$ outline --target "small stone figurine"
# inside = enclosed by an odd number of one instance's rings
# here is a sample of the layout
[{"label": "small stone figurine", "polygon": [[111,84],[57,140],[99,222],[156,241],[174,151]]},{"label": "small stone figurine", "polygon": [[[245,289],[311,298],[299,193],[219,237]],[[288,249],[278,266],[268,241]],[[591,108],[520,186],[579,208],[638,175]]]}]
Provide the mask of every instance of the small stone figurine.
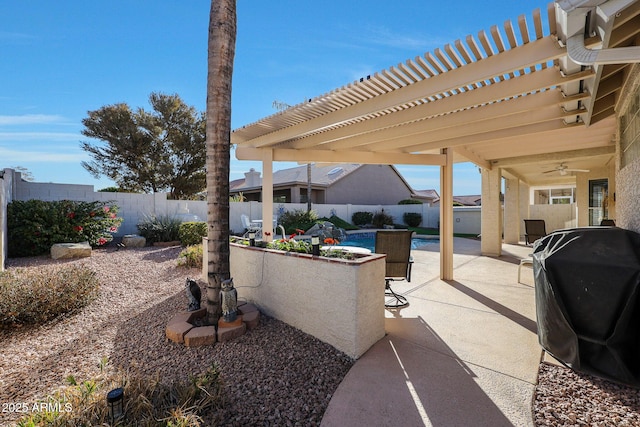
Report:
[{"label": "small stone figurine", "polygon": [[236,320],[237,316],[237,291],[234,287],[232,278],[222,281],[221,286],[221,290],[220,295],[223,318],[224,322],[232,322]]},{"label": "small stone figurine", "polygon": [[187,278],[185,288],[186,286],[186,292],[189,303],[188,306],[188,311],[195,311],[200,309],[201,297],[201,290],[199,286],[196,281],[190,278]]}]

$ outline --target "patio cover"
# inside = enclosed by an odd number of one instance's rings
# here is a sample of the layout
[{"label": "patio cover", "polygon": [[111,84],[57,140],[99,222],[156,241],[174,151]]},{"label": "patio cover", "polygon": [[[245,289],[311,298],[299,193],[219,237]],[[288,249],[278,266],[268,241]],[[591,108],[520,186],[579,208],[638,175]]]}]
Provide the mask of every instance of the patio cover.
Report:
[{"label": "patio cover", "polygon": [[453,279],[452,252],[453,219],[452,206],[452,163],[470,161],[487,171],[498,167],[502,175],[517,178],[532,186],[545,181],[540,162],[573,160],[572,167],[586,168],[600,166],[611,160],[615,152],[616,108],[620,91],[629,75],[629,64],[640,61],[637,43],[640,32],[640,0],[559,0],[548,5],[544,11],[535,10],[530,17],[520,16],[516,22],[506,21],[502,27],[493,26],[488,33],[483,31],[374,74],[233,131],[231,137],[239,160],[263,160],[263,218],[271,215],[273,206],[270,198],[272,161],[325,162],[352,162],[376,164],[411,164],[441,166],[441,278]]}]

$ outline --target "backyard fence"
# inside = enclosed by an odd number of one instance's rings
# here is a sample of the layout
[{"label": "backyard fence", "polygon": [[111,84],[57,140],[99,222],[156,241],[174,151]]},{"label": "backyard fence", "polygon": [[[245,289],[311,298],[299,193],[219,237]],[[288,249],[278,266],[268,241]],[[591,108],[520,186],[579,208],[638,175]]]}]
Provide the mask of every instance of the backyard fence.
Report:
[{"label": "backyard fence", "polygon": [[[45,201],[54,201],[61,200],[113,202],[119,207],[119,214],[124,220],[115,237],[121,237],[125,235],[138,233],[137,224],[146,217],[152,215],[158,216],[163,215],[182,217],[185,221],[198,218],[204,222],[207,218],[207,205],[205,201],[167,200],[167,193],[144,194],[112,192],[95,192],[92,185],[46,183],[28,182],[21,179],[21,174],[11,169],[0,170],[1,176],[0,181],[0,261],[0,272],[4,267],[7,249],[7,204],[14,200],[21,201],[35,199]],[[440,216],[439,207],[432,207],[425,204],[389,205],[315,204],[312,207],[319,217],[328,217],[335,215],[350,223],[353,213],[362,211],[375,213],[382,211],[393,218],[394,223],[403,224],[403,213],[410,212],[422,214],[422,227],[439,229]],[[481,208],[476,205],[471,207],[454,207],[454,233],[469,234],[479,234],[481,229]],[[258,202],[230,202],[230,230],[235,233],[243,232],[244,228],[241,219],[242,214],[247,215],[251,220],[262,219],[262,204]],[[553,219],[553,224],[562,224],[562,227],[548,226],[548,231],[555,228],[563,228],[574,218],[570,212],[557,213],[549,204],[551,211],[539,213]],[[306,210],[307,204],[275,203],[273,214],[275,218],[288,211],[299,210]],[[280,230],[274,230],[278,235]]]}]

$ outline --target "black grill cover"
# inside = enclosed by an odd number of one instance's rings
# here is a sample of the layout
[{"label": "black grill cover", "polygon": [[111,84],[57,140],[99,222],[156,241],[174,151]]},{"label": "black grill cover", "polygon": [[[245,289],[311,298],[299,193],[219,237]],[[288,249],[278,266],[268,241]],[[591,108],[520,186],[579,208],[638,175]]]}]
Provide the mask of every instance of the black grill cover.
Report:
[{"label": "black grill cover", "polygon": [[613,227],[590,227],[557,231],[535,242],[533,256],[538,334],[540,344],[547,352],[572,369],[640,388],[640,234],[631,231]]}]

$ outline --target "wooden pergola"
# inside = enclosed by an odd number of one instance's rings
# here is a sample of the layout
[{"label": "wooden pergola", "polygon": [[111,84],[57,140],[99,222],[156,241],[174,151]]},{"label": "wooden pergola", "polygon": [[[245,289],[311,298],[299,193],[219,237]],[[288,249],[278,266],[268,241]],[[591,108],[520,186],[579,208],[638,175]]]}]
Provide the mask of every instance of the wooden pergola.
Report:
[{"label": "wooden pergola", "polygon": [[541,162],[564,162],[574,168],[589,168],[603,165],[615,156],[616,108],[619,92],[629,75],[629,64],[640,61],[640,52],[637,47],[640,33],[640,0],[559,0],[531,14],[467,37],[354,82],[233,131],[231,141],[237,146],[236,155],[239,160],[261,160],[263,164],[263,218],[271,217],[273,211],[272,188],[273,161],[435,165],[440,167],[440,227],[441,279],[453,279],[453,248],[452,171],[454,162],[473,162],[482,170],[483,188],[482,249],[485,254],[496,254],[501,243],[498,221],[500,182],[502,176],[513,177],[529,185],[538,185],[550,179],[542,173]]}]

